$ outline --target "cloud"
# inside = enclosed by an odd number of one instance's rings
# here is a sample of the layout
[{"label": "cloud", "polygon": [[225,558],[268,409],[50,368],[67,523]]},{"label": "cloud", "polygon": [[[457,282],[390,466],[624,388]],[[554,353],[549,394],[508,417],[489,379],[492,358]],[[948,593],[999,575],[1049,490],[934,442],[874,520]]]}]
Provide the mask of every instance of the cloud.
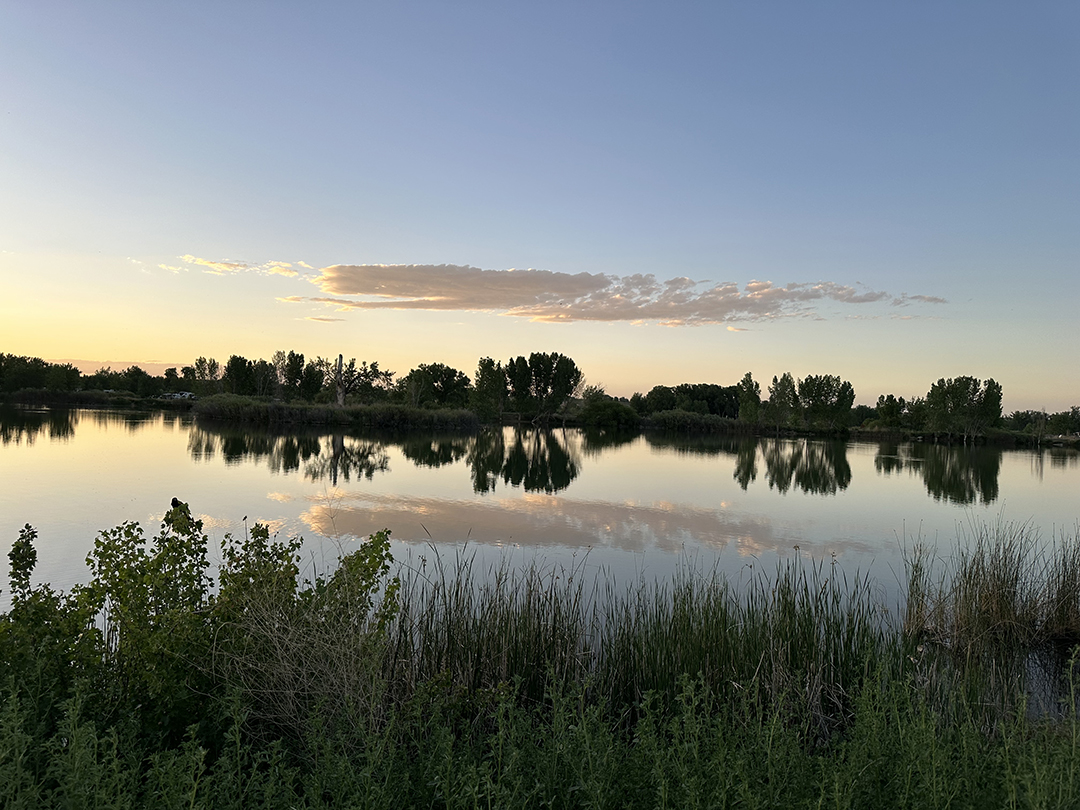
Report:
[{"label": "cloud", "polygon": [[739,332],[752,331],[750,329],[731,326],[730,325],[726,327],[728,331],[735,332]]},{"label": "cloud", "polygon": [[[293,268],[293,263],[281,261],[272,261],[259,264],[236,260],[232,261],[219,261],[202,258],[187,254],[178,258],[186,264],[202,268],[204,272],[216,275],[234,274],[244,272],[252,272],[263,275],[277,275],[287,277],[297,277],[302,274]],[[158,265],[163,269],[176,271],[187,268],[175,268],[164,265]],[[304,262],[296,262],[298,266],[308,269],[313,269]]]},{"label": "cloud", "polygon": [[946,304],[947,300],[941,297],[924,295],[909,295],[905,293],[892,298],[891,303],[894,306],[905,306],[912,302],[935,304]]},{"label": "cloud", "polygon": [[179,257],[183,262],[207,268],[205,272],[220,275],[230,273],[234,273],[248,269],[251,265],[247,263],[238,261],[217,261],[205,259],[186,254],[186,255]]},{"label": "cloud", "polygon": [[859,306],[881,303],[944,303],[933,296],[902,296],[834,282],[794,282],[780,287],[769,281],[754,280],[741,287],[733,282],[710,283],[681,277],[660,281],[652,274],[614,275],[584,272],[575,274],[533,269],[485,270],[470,266],[442,265],[335,265],[321,269],[312,281],[324,295],[320,296],[291,296],[277,300],[294,303],[305,302],[333,306],[339,311],[376,309],[492,312],[544,322],[600,321],[605,322],[655,322],[672,326],[772,320],[793,317],[821,318],[816,307],[824,303]]},{"label": "cloud", "polygon": [[324,317],[320,317],[310,316],[305,318],[305,320],[320,322],[337,322],[346,320],[342,318]]}]

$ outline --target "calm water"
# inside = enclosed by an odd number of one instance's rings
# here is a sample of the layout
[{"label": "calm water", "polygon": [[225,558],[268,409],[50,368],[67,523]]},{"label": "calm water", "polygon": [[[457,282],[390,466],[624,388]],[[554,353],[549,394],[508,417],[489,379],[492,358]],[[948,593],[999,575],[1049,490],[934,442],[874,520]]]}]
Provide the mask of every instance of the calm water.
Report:
[{"label": "calm water", "polygon": [[687,439],[656,436],[605,438],[570,430],[547,433],[506,429],[474,436],[365,436],[319,432],[274,433],[195,422],[184,416],[91,411],[0,410],[0,541],[8,547],[26,522],[40,531],[38,578],[63,589],[85,578],[84,560],[98,531],[128,520],[140,522],[153,535],[172,496],[185,500],[203,521],[212,543],[259,520],[284,535],[303,535],[310,563],[321,567],[370,532],[389,527],[400,557],[431,555],[429,544],[455,550],[466,544],[485,562],[534,560],[602,567],[617,578],[669,573],[688,559],[735,574],[796,553],[837,560],[848,573],[870,570],[888,592],[902,569],[901,546],[919,536],[949,555],[963,527],[974,521],[1030,521],[1047,544],[1063,530],[1074,533],[1080,513],[1080,455],[1068,450],[1015,451],[908,444],[729,438]]}]

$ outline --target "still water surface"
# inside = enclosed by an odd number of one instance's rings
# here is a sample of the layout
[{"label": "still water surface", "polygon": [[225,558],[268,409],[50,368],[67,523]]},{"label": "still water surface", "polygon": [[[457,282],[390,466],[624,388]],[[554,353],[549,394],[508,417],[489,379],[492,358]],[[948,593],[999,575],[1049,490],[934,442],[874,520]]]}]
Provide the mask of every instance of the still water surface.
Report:
[{"label": "still water surface", "polygon": [[212,549],[226,532],[241,533],[256,520],[285,535],[302,535],[309,563],[321,568],[375,530],[390,527],[399,558],[431,554],[431,545],[453,554],[466,545],[483,563],[539,561],[601,569],[617,579],[670,574],[678,565],[718,566],[735,576],[796,553],[839,562],[845,572],[870,571],[890,594],[903,567],[901,549],[920,537],[949,556],[965,528],[974,522],[1004,520],[1029,522],[1047,544],[1064,531],[1074,534],[1080,511],[1080,455],[1067,449],[1009,450],[928,445],[730,437],[686,438],[650,435],[605,438],[575,430],[535,431],[495,430],[474,436],[354,435],[321,431],[274,432],[198,422],[187,416],[99,411],[10,409],[0,411],[0,543],[7,548],[26,522],[40,531],[37,579],[63,589],[86,578],[84,560],[97,532],[125,521],[139,521],[151,536],[173,496],[188,502],[210,535]]}]

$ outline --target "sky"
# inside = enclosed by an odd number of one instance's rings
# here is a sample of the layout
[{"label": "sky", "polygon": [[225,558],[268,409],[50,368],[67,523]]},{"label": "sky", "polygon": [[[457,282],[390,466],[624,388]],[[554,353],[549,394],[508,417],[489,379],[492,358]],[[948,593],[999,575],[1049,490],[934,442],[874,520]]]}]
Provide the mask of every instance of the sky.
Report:
[{"label": "sky", "polygon": [[1080,405],[1080,4],[967,2],[433,3],[274,2],[96,3],[0,0],[0,351],[84,365],[187,365],[199,356],[269,358],[277,349],[373,361],[402,375],[420,363],[442,362],[473,374],[479,358],[557,351],[573,357],[590,381],[619,396],[685,382],[734,384],[749,370],[765,389],[774,375],[835,374],[853,382],[860,403],[874,404],[879,394],[924,395],[936,379],[967,375],[1002,383],[1005,410]]}]

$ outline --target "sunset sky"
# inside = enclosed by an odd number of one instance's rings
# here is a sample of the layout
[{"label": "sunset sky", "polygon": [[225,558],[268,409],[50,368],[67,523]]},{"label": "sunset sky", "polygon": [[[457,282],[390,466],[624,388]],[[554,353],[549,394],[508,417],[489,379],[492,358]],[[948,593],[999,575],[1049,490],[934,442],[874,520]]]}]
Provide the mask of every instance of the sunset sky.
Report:
[{"label": "sunset sky", "polygon": [[478,359],[556,350],[575,358],[590,381],[621,395],[684,382],[735,383],[748,370],[766,386],[774,374],[837,374],[853,382],[859,402],[872,404],[879,394],[922,395],[939,377],[993,377],[1003,385],[1006,410],[1080,405],[1080,4],[1075,2],[329,3],[0,2],[0,351],[94,364],[190,364],[196,356],[268,358],[279,349],[373,361],[402,375],[421,362],[445,362],[473,375]]}]

